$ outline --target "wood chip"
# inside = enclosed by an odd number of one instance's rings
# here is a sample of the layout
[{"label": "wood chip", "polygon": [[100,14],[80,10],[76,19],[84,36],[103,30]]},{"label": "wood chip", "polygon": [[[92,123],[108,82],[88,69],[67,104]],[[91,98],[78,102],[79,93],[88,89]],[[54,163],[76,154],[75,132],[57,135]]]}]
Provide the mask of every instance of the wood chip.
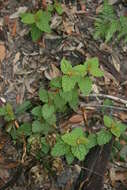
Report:
[{"label": "wood chip", "polygon": [[4,45],[5,44],[0,44],[0,61],[1,63],[4,59],[6,55],[6,49]]}]

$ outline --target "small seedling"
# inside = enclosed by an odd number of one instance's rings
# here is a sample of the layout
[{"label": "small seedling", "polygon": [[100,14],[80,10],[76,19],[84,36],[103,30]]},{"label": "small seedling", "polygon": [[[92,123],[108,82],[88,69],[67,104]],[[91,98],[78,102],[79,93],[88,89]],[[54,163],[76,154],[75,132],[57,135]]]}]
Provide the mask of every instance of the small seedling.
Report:
[{"label": "small seedling", "polygon": [[21,14],[21,21],[25,24],[29,25],[30,27],[31,36],[33,41],[37,41],[41,36],[43,32],[50,33],[51,31],[50,25],[49,25],[51,18],[51,13],[47,11],[44,11],[40,10],[38,11],[34,14],[30,13],[25,13]]},{"label": "small seedling", "polygon": [[40,39],[44,31],[46,33],[51,33],[50,23],[51,19],[51,14],[55,9],[56,11],[59,15],[62,15],[63,14],[63,10],[61,4],[55,1],[56,2],[52,5],[48,5],[47,8],[47,10],[46,11],[40,10],[38,10],[35,14],[31,13],[25,13],[21,14],[21,21],[25,24],[29,25],[30,26],[30,30],[31,36],[33,41],[35,42]]}]

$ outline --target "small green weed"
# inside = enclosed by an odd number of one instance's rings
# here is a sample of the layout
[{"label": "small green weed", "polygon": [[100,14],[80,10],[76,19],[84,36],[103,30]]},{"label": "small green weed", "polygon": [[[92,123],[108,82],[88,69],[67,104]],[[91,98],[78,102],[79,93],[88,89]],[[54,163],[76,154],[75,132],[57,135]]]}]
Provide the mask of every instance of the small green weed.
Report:
[{"label": "small green weed", "polygon": [[9,122],[15,120],[15,115],[12,107],[11,104],[7,103],[5,106],[1,107],[0,108],[0,116],[3,116],[5,120],[5,121]]},{"label": "small green weed", "polygon": [[41,36],[43,32],[50,33],[51,31],[51,29],[49,23],[51,20],[51,13],[47,11],[46,11],[38,10],[40,11],[36,11],[38,12],[34,14],[30,13],[23,13],[21,16],[21,21],[25,24],[29,25],[30,27],[31,36],[33,41],[37,41]]},{"label": "small green weed", "polygon": [[40,39],[40,36],[41,38],[43,32],[47,33],[51,33],[50,23],[51,19],[51,14],[55,9],[56,11],[59,15],[62,15],[63,14],[63,10],[60,3],[58,3],[55,1],[56,2],[52,5],[48,5],[47,9],[46,11],[40,10],[38,10],[35,14],[31,13],[25,13],[21,14],[21,21],[25,24],[29,25],[30,27],[31,36],[33,41],[35,42]]}]

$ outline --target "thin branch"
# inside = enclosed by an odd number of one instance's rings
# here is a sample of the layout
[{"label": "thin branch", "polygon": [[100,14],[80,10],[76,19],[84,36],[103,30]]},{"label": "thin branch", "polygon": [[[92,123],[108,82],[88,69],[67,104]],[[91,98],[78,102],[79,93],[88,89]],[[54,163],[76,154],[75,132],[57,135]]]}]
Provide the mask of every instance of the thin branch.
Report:
[{"label": "thin branch", "polygon": [[81,94],[80,96],[81,98],[90,97],[96,97],[107,98],[121,103],[125,104],[127,107],[127,100],[123,99],[120,98],[115,96],[103,94],[90,94],[87,96],[85,96]]},{"label": "thin branch", "polygon": [[96,107],[99,107],[109,109],[113,109],[123,111],[127,111],[127,108],[123,107],[112,106],[106,105],[101,105],[89,104],[82,102],[80,102],[80,106],[82,107],[86,107],[88,109],[92,109]]}]

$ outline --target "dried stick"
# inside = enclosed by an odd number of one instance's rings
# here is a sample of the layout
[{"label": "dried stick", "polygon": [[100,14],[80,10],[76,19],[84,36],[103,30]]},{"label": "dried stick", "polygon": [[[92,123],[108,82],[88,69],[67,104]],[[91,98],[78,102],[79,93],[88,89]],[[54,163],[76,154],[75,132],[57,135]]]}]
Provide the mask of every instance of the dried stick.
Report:
[{"label": "dried stick", "polygon": [[104,105],[99,104],[97,105],[90,103],[91,104],[87,103],[89,104],[82,102],[80,102],[80,107],[85,107],[87,109],[95,109],[95,107],[105,108],[106,109],[111,109],[123,111],[127,111],[127,108],[123,107],[114,106]]},{"label": "dried stick", "polygon": [[103,94],[90,94],[87,96],[85,96],[81,94],[80,96],[81,98],[90,97],[98,97],[111,99],[115,101],[119,102],[126,105],[127,107],[127,100],[123,99],[120,98],[115,96]]}]

